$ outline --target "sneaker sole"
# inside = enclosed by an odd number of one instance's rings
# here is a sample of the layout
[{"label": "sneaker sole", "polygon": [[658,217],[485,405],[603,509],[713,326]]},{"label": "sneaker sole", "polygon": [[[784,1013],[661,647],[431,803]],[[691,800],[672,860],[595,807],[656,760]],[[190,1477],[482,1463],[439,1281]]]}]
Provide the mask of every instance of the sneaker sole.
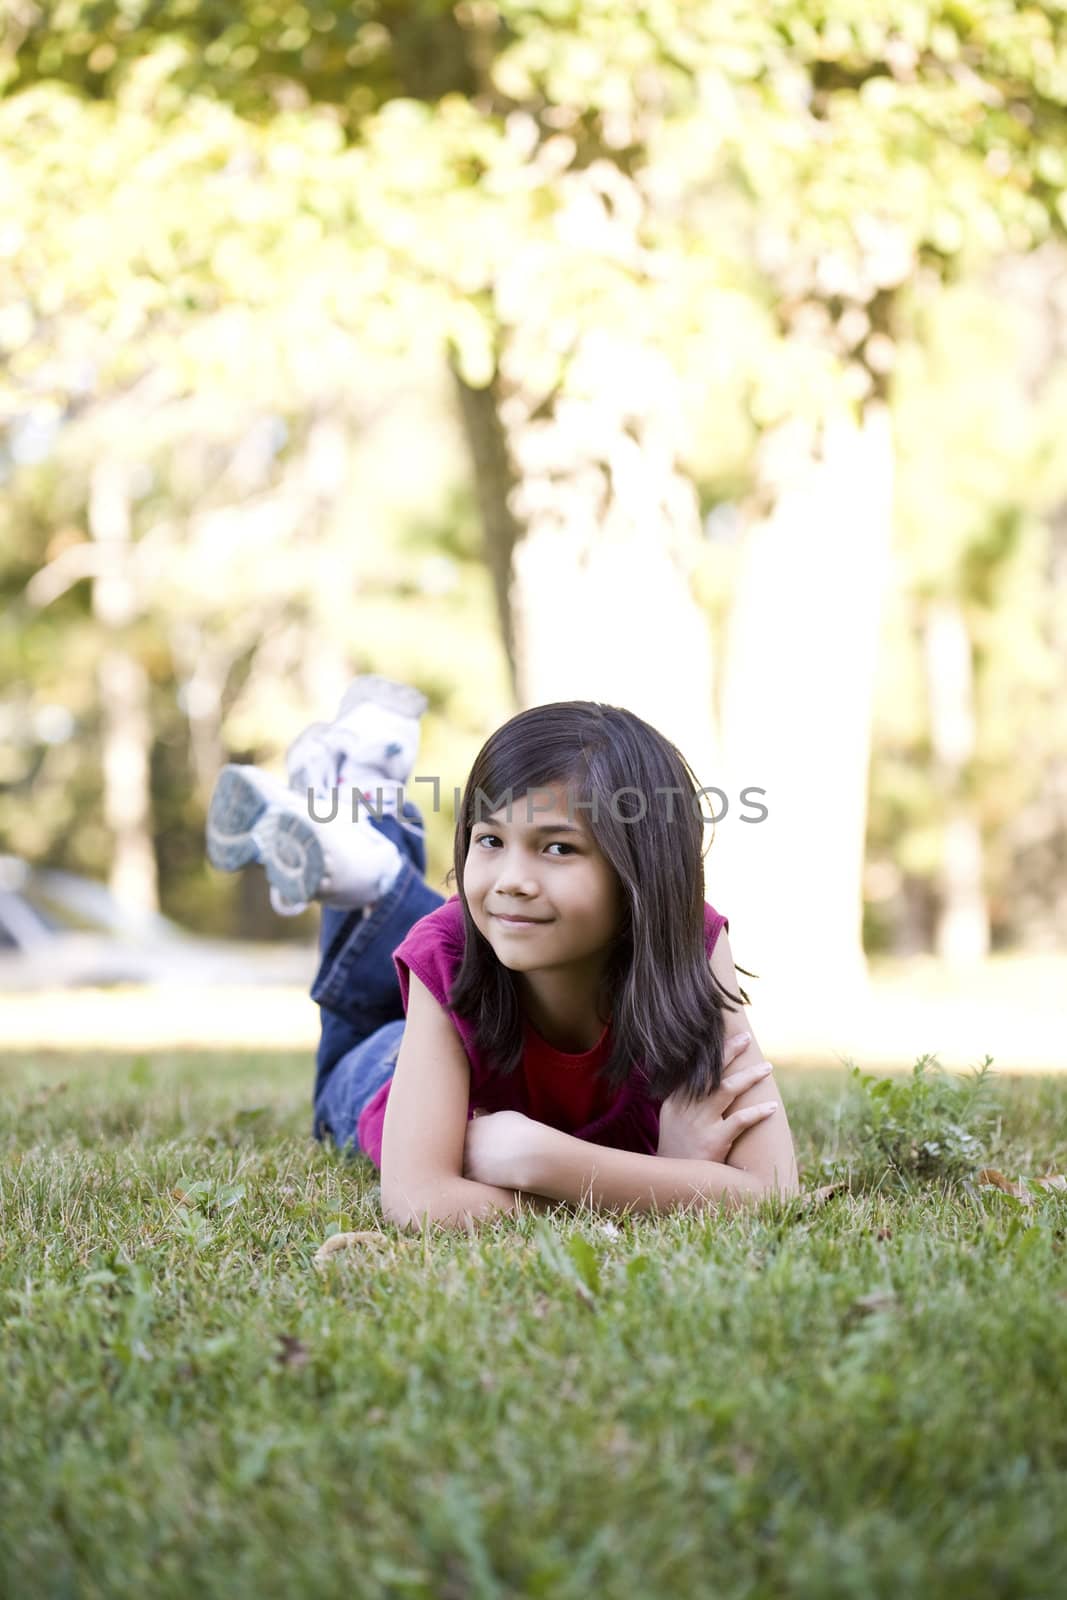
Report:
[{"label": "sneaker sole", "polygon": [[220,773],[211,798],[205,831],[207,856],[212,865],[222,871],[235,871],[247,865],[261,860],[259,847],[251,835],[252,827],[267,808],[268,801],[253,781],[249,780],[240,765],[227,765]]},{"label": "sneaker sole", "polygon": [[326,874],[325,857],[313,823],[297,814],[280,817],[272,849],[264,863],[267,878],[285,900],[292,902],[309,902],[314,898]]},{"label": "sneaker sole", "polygon": [[373,702],[400,715],[417,720],[426,712],[429,703],[426,695],[413,686],[373,674],[364,674],[354,679],[345,694],[338,711],[338,717],[342,717],[357,705],[365,701]]}]

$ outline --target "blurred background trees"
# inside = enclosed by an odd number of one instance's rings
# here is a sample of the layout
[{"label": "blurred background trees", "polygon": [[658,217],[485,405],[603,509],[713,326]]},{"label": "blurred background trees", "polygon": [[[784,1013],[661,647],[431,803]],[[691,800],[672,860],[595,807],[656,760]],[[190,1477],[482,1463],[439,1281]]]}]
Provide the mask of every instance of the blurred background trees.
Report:
[{"label": "blurred background trees", "polygon": [[[354,670],[417,680],[431,697],[418,771],[442,777],[442,811],[429,817],[432,880],[448,867],[452,794],[484,736],[521,705],[580,696],[625,703],[677,740],[704,784],[721,789],[707,894],[729,912],[738,958],[768,975],[788,966],[809,982],[862,980],[864,947],[971,960],[995,945],[1051,949],[1067,935],[1067,468],[1064,464],[1067,21],[1056,5],[916,4],[882,19],[851,3],[698,6],[474,0],[464,3],[16,3],[0,25],[0,349],[3,353],[0,840],[15,853],[108,876],[125,898],[205,928],[290,933],[266,914],[257,873],[223,880],[203,864],[202,819],[215,772],[224,759],[276,761],[304,721],[327,714]],[[740,820],[744,787],[766,789],[764,823]]]}]

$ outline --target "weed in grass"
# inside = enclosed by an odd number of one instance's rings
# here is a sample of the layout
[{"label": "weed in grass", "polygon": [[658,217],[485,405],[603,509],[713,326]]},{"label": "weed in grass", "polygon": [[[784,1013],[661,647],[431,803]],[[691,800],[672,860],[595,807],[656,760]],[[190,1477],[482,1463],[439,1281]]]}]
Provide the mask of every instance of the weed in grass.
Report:
[{"label": "weed in grass", "polygon": [[1004,1107],[990,1056],[968,1075],[949,1074],[931,1054],[918,1058],[910,1077],[876,1077],[847,1062],[853,1095],[852,1147],[846,1155],[823,1159],[819,1168],[824,1177],[833,1181],[847,1176],[854,1190],[886,1188],[912,1192],[918,1184],[955,1185],[974,1177],[988,1162],[993,1134]]}]

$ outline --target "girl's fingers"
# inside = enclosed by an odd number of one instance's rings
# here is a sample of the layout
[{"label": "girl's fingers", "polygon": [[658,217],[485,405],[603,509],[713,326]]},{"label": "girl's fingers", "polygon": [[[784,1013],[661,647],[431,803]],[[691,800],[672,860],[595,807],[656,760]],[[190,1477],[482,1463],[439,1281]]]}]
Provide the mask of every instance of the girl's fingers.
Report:
[{"label": "girl's fingers", "polygon": [[742,1092],[769,1076],[774,1069],[769,1062],[761,1061],[727,1078],[721,1080],[721,1086],[737,1093]]},{"label": "girl's fingers", "polygon": [[737,1122],[739,1126],[746,1127],[756,1123],[777,1110],[778,1105],[777,1101],[758,1103],[757,1105],[741,1109],[732,1114],[730,1118],[724,1120]]},{"label": "girl's fingers", "polygon": [[724,1041],[724,1060],[733,1060],[746,1049],[751,1037],[746,1031],[736,1034],[727,1035]]}]

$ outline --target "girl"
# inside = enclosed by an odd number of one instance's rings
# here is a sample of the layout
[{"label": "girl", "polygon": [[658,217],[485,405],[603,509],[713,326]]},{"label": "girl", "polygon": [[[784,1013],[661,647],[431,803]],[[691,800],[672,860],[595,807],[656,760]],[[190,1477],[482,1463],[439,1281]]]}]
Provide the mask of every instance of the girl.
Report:
[{"label": "girl", "polygon": [[[334,725],[310,729],[290,751],[290,780],[307,789],[306,801],[253,768],[227,767],[217,784],[208,823],[209,855],[220,867],[262,861],[279,910],[323,900],[321,964],[312,989],[323,1020],[314,1093],[314,1136],[363,1150],[380,1167],[383,1212],[396,1223],[457,1222],[556,1199],[638,1211],[696,1201],[731,1207],[768,1191],[797,1193],[796,1159],[781,1097],[746,1023],[723,916],[703,901],[699,786],[677,748],[639,717],[620,708],[579,700],[539,706],[515,716],[489,738],[474,761],[456,821],[452,897],[446,901],[426,884],[421,815],[402,790],[413,766],[424,696],[387,680],[366,677],[355,682]],[[322,821],[321,801],[329,776],[366,802]]]}]

